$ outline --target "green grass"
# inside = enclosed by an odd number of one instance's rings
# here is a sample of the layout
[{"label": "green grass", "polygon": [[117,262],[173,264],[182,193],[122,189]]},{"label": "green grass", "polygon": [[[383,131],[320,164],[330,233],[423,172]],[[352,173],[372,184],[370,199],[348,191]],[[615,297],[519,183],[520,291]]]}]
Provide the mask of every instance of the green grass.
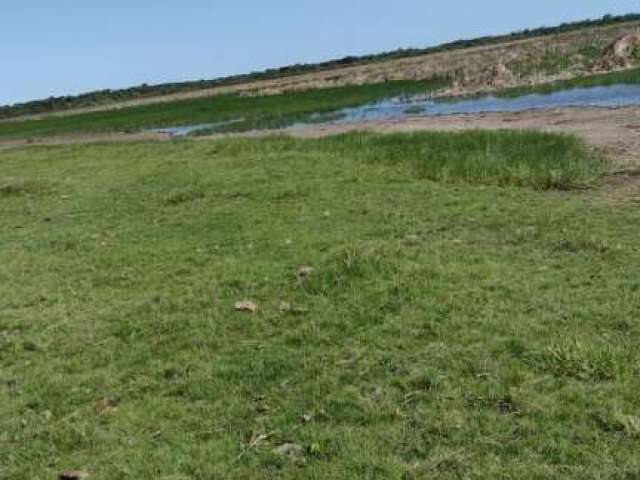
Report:
[{"label": "green grass", "polygon": [[360,86],[323,89],[269,96],[247,97],[228,95],[171,102],[108,111],[22,121],[0,122],[0,139],[32,138],[56,135],[103,132],[129,132],[153,128],[186,125],[194,125],[239,119],[244,120],[230,126],[225,130],[242,131],[261,128],[275,128],[284,127],[300,121],[313,121],[314,114],[326,114],[342,108],[356,106],[395,96],[429,92],[447,86],[449,82],[445,80],[436,79],[422,82],[402,81]]},{"label": "green grass", "polygon": [[545,94],[573,88],[585,88],[601,86],[609,86],[619,84],[633,85],[640,84],[640,68],[634,68],[626,70],[601,74],[590,75],[567,80],[558,81],[534,86],[512,88],[497,92],[497,96],[502,97],[515,97],[528,94]]},{"label": "green grass", "polygon": [[414,134],[382,135],[350,135],[326,138],[321,143],[324,151],[353,157],[366,164],[377,163],[389,165],[401,165],[415,177],[447,182],[465,182],[482,184],[527,186],[539,189],[568,189],[586,187],[609,167],[601,158],[589,152],[583,142],[570,135],[550,135],[534,131],[467,131],[456,133],[426,132]]},{"label": "green grass", "polygon": [[[631,479],[639,477],[640,373],[640,251],[637,240],[640,211],[633,205],[603,203],[590,193],[547,191],[501,182],[455,167],[445,181],[432,181],[426,162],[443,159],[428,145],[448,143],[448,152],[509,165],[525,162],[520,156],[528,144],[544,166],[550,152],[563,169],[576,163],[577,146],[566,138],[540,134],[474,133],[392,136],[354,135],[318,140],[271,139],[38,147],[0,153],[0,479],[50,480],[66,469],[87,470],[94,479],[324,479],[519,478]],[[255,315],[233,311],[234,302],[252,300],[260,307]],[[302,265],[316,269],[307,278],[295,275]],[[286,456],[273,451],[284,444],[296,444]],[[590,171],[593,159],[583,154],[584,170]],[[446,167],[458,165],[457,157],[449,153]]]}]

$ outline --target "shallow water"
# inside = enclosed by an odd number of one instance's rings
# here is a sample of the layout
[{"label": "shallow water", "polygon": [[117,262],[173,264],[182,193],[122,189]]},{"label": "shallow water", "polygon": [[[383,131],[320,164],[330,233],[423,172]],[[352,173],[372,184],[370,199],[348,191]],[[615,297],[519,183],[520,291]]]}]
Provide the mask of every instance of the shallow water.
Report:
[{"label": "shallow water", "polygon": [[640,105],[640,85],[614,85],[585,88],[577,88],[558,91],[546,94],[532,94],[509,98],[500,98],[492,95],[455,101],[415,99],[401,99],[387,100],[363,106],[341,110],[344,116],[336,123],[348,123],[369,120],[388,120],[412,117],[438,116],[456,114],[468,114],[498,112],[518,112],[539,109],[574,107],[618,107],[636,105]]},{"label": "shallow water", "polygon": [[[438,116],[457,114],[472,114],[496,112],[518,112],[541,109],[576,107],[618,107],[640,105],[640,85],[620,85],[567,89],[545,94],[529,94],[511,98],[505,97],[486,96],[454,100],[433,100],[424,95],[394,98],[356,107],[342,109],[334,112],[310,114],[307,122],[293,124],[290,128],[306,128],[324,118],[333,118],[327,123],[341,124],[372,120],[396,120],[404,118]],[[221,122],[154,129],[150,131],[180,136],[190,135],[202,131],[214,133],[219,128],[243,121],[243,118]]]},{"label": "shallow water", "polygon": [[188,125],[151,129],[151,132],[167,134],[174,136],[187,136],[202,131],[214,131],[218,128],[243,121],[243,119],[235,119],[233,120],[210,123]]}]

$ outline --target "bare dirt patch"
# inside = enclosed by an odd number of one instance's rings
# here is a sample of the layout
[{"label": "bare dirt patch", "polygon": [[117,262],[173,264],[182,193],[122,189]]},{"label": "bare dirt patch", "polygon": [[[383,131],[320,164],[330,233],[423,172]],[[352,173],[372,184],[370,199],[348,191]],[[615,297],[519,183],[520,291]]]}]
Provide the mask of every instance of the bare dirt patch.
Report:
[{"label": "bare dirt patch", "polygon": [[627,202],[640,203],[640,169],[630,171],[615,173],[606,178],[605,184],[599,193],[599,197],[606,201],[614,203]]}]

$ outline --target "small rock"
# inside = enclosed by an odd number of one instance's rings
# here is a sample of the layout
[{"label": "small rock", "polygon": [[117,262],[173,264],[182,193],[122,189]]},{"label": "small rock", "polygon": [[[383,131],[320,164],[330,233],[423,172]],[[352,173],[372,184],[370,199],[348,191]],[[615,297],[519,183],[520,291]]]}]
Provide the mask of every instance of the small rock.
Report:
[{"label": "small rock", "polygon": [[623,36],[615,41],[608,49],[610,53],[615,57],[623,58],[627,59],[632,56],[637,48],[640,47],[640,33],[631,33]]},{"label": "small rock", "polygon": [[307,308],[293,305],[287,301],[282,301],[279,305],[279,309],[281,313],[285,314],[302,315],[308,313],[309,310]]},{"label": "small rock", "polygon": [[85,480],[89,478],[90,477],[89,473],[82,471],[68,471],[60,474],[58,478],[60,479],[58,480]]},{"label": "small rock", "polygon": [[280,455],[286,457],[290,460],[297,463],[302,463],[305,461],[304,457],[305,453],[305,449],[300,445],[292,443],[288,443],[282,445],[278,447],[273,450],[275,454]]},{"label": "small rock", "polygon": [[519,413],[518,409],[515,404],[511,396],[509,395],[499,400],[497,406],[500,413],[505,414],[515,414]]},{"label": "small rock", "polygon": [[285,312],[289,312],[292,310],[292,306],[290,302],[285,301],[281,301],[279,305],[279,310],[284,313]]},{"label": "small rock", "polygon": [[117,399],[107,397],[103,399],[97,403],[95,409],[98,414],[106,414],[113,413],[117,412],[119,403]]},{"label": "small rock", "polygon": [[409,235],[405,237],[405,242],[406,244],[414,246],[419,244],[420,242],[420,237],[417,235]]},{"label": "small rock", "polygon": [[313,267],[307,266],[303,266],[298,269],[297,274],[298,277],[306,277],[312,274],[315,270]]},{"label": "small rock", "polygon": [[307,266],[303,266],[298,269],[296,273],[297,280],[298,286],[302,286],[309,276],[311,276],[315,270],[313,267]]},{"label": "small rock", "polygon": [[236,311],[243,312],[256,313],[258,309],[258,307],[254,302],[250,301],[243,301],[235,303],[234,308]]}]

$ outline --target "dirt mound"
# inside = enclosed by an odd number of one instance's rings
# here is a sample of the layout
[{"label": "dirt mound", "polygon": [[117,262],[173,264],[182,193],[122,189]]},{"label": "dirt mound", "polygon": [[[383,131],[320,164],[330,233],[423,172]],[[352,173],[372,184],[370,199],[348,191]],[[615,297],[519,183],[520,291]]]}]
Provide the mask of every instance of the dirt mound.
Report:
[{"label": "dirt mound", "polygon": [[640,33],[633,33],[631,34],[627,34],[620,38],[611,45],[609,49],[612,55],[619,57],[628,58],[633,57],[640,48]]},{"label": "dirt mound", "polygon": [[513,85],[517,78],[507,66],[502,63],[498,63],[497,65],[492,68],[491,75],[492,77],[489,83],[492,87],[501,88],[507,87]]},{"label": "dirt mound", "polygon": [[595,66],[594,70],[601,71],[607,71],[627,67],[635,60],[640,60],[640,33],[629,33],[619,38],[608,47],[605,54]]},{"label": "dirt mound", "polygon": [[455,94],[455,92],[461,92],[465,89],[470,88],[482,91],[489,89],[510,87],[516,85],[519,79],[504,63],[499,62],[488,68],[474,68],[466,67],[460,68],[455,72],[451,88],[447,90],[448,94]]}]

